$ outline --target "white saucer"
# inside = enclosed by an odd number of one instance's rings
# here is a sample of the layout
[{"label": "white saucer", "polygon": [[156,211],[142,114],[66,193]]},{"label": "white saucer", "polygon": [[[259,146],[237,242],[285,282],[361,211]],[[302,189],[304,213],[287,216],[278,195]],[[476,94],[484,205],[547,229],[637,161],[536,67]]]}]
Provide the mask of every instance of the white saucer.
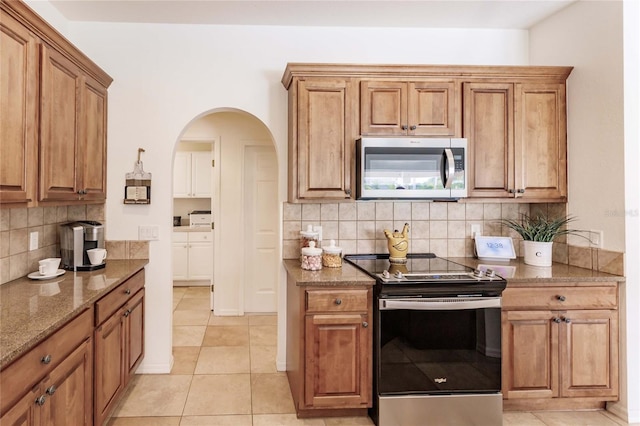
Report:
[{"label": "white saucer", "polygon": [[50,275],[41,275],[39,271],[33,272],[29,274],[28,273],[28,278],[38,280],[44,280],[54,278],[59,276],[67,272],[63,269],[58,269],[54,274]]}]

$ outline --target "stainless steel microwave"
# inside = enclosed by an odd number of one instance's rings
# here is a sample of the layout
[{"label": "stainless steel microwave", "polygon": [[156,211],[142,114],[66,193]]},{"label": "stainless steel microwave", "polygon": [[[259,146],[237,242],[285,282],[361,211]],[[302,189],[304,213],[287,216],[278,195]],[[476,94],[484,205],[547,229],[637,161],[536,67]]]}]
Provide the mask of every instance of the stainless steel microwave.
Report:
[{"label": "stainless steel microwave", "polygon": [[361,200],[372,199],[430,199],[452,200],[467,197],[467,140],[462,138],[408,138],[404,137],[388,138],[367,137],[356,140],[356,198]]}]

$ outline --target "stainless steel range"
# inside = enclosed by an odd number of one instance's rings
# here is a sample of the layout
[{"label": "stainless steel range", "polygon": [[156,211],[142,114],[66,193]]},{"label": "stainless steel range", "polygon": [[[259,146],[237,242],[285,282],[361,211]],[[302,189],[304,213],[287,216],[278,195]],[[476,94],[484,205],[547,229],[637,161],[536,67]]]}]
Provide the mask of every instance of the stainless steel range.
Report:
[{"label": "stainless steel range", "polygon": [[408,254],[406,263],[390,263],[387,254],[346,255],[345,260],[376,278],[374,306],[374,400],[370,415],[378,426],[459,425],[502,425],[501,365],[501,295],[507,281],[490,270],[475,270],[430,254]]}]

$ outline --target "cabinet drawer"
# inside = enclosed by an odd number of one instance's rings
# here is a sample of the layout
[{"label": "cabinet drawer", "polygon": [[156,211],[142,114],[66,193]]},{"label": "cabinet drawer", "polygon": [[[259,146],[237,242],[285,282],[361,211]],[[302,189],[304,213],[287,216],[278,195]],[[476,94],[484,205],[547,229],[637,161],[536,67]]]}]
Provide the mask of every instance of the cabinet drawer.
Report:
[{"label": "cabinet drawer", "polygon": [[189,242],[212,242],[212,233],[210,232],[193,232],[189,233]]},{"label": "cabinet drawer", "polygon": [[613,286],[595,286],[593,287],[553,287],[545,288],[541,287],[521,288],[508,288],[503,292],[502,303],[502,308],[507,310],[539,308],[556,310],[559,309],[615,309],[617,306],[617,287]]},{"label": "cabinet drawer", "polygon": [[179,242],[177,243],[184,242],[188,242],[188,233],[186,232],[173,232],[172,239],[173,242]]},{"label": "cabinet drawer", "polygon": [[95,305],[95,322],[96,326],[100,324],[108,318],[114,312],[122,306],[134,295],[142,288],[144,287],[145,279],[144,269],[139,272],[124,282],[98,301]]},{"label": "cabinet drawer", "polygon": [[333,289],[331,290],[311,290],[306,292],[306,312],[327,312],[368,311],[368,289],[361,289],[343,290]]},{"label": "cabinet drawer", "polygon": [[0,395],[1,399],[0,410],[3,412],[21,396],[23,392],[28,390],[51,371],[85,340],[93,334],[93,309],[89,308],[79,315],[6,368],[0,374]]}]

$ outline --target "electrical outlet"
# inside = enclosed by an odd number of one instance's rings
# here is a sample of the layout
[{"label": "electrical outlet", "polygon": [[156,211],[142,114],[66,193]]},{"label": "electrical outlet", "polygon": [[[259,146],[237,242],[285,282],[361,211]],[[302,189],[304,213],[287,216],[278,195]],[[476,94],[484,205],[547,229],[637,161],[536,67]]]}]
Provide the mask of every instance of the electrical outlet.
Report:
[{"label": "electrical outlet", "polygon": [[471,234],[474,239],[477,237],[482,236],[481,227],[481,225],[479,224],[472,224],[471,227]]},{"label": "electrical outlet", "polygon": [[602,248],[603,242],[603,231],[601,230],[590,230],[589,233],[590,244],[592,248]]},{"label": "electrical outlet", "polygon": [[30,232],[29,237],[29,251],[37,250],[39,246],[39,235],[37,231],[33,231],[35,232]]}]

